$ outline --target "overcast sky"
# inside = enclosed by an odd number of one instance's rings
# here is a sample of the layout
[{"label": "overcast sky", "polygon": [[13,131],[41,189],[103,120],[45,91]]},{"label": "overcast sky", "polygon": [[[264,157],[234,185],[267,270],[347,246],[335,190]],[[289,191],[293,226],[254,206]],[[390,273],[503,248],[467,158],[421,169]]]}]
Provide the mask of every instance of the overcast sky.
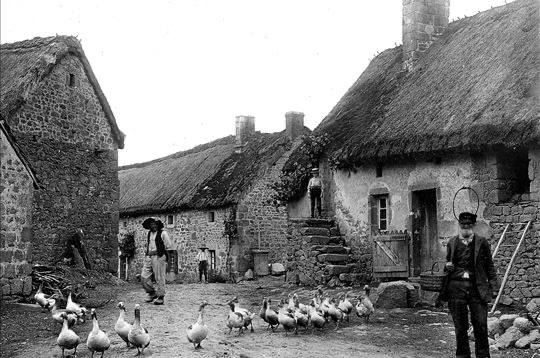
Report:
[{"label": "overcast sky", "polygon": [[[365,68],[376,53],[401,43],[401,0],[360,1],[356,0],[281,0],[257,1],[253,0],[163,1],[111,0],[107,1],[71,0],[1,0],[0,33],[2,43],[60,34],[78,37],[115,115],[119,127],[126,135],[125,149],[119,152],[120,165],[150,160],[234,133],[235,115],[246,114],[255,116],[256,129],[265,132],[282,131],[285,125],[284,113],[291,110],[305,112],[305,124],[313,130]],[[504,0],[451,0],[450,20],[504,4]]]}]

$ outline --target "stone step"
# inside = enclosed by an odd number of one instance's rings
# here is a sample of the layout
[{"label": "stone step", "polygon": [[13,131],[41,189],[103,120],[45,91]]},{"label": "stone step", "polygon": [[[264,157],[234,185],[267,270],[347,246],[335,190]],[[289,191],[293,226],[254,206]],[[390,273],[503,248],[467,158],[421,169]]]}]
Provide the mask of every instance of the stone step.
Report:
[{"label": "stone step", "polygon": [[311,247],[312,252],[313,251],[318,251],[322,253],[330,253],[343,254],[347,254],[352,250],[348,247],[346,247],[338,245],[315,245]]},{"label": "stone step", "polygon": [[329,228],[335,225],[334,223],[334,219],[322,218],[323,219],[302,218],[291,218],[290,221],[294,223],[298,223],[305,226],[314,227],[324,227]]},{"label": "stone step", "polygon": [[332,262],[336,263],[343,262],[347,262],[349,257],[347,254],[333,254],[327,253],[329,254],[321,254],[317,256],[317,260],[320,262]]},{"label": "stone step", "polygon": [[331,231],[327,228],[313,227],[307,227],[305,228],[301,228],[300,231],[301,235],[306,236],[316,235],[321,236],[329,236]]},{"label": "stone step", "polygon": [[349,266],[345,265],[338,265],[328,264],[325,269],[327,272],[329,276],[334,276],[346,273],[349,273],[350,269]]},{"label": "stone step", "polygon": [[327,245],[331,242],[332,238],[328,236],[324,236],[312,235],[311,236],[307,236],[303,237],[303,241],[307,244],[318,245]]},{"label": "stone step", "polygon": [[338,227],[331,227],[330,230],[330,235],[333,236],[341,236],[340,231]]}]

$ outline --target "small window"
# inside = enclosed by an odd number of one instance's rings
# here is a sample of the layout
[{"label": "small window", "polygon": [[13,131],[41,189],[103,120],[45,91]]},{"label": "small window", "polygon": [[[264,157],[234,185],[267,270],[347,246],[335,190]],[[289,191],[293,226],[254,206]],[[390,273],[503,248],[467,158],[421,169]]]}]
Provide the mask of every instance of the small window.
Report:
[{"label": "small window", "polygon": [[174,227],[174,215],[167,215],[167,227]]},{"label": "small window", "polygon": [[75,74],[69,74],[69,87],[75,87],[76,81],[76,79]]},{"label": "small window", "polygon": [[126,228],[127,226],[127,221],[123,221],[123,227]]},{"label": "small window", "polygon": [[378,197],[378,227],[380,231],[386,231],[388,227],[388,200],[387,196],[382,196]]},{"label": "small window", "polygon": [[497,166],[497,172],[499,192],[499,201],[503,202],[511,199],[515,196],[530,193],[530,180],[528,171],[529,167],[528,149],[517,148],[516,149],[508,149],[500,151],[496,154]]},{"label": "small window", "polygon": [[214,222],[215,220],[215,212],[211,211],[212,212],[208,212],[208,222]]},{"label": "small window", "polygon": [[376,177],[382,177],[383,173],[383,171],[382,164],[377,164],[376,167]]},{"label": "small window", "polygon": [[216,251],[214,250],[209,250],[210,256],[210,269],[212,270],[216,270]]}]

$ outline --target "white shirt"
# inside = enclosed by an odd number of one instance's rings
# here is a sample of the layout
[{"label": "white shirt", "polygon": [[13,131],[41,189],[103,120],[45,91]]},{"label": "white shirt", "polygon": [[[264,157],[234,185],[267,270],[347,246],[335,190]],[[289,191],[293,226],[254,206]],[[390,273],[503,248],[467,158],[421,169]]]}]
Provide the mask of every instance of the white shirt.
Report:
[{"label": "white shirt", "polygon": [[[168,234],[165,230],[161,232],[161,237],[163,241],[166,250],[172,250],[173,248]],[[156,232],[150,232],[149,252],[150,251],[157,251],[155,240],[157,234],[157,230]]]},{"label": "white shirt", "polygon": [[308,187],[308,189],[311,189],[313,187],[320,187],[322,191],[322,186],[323,186],[321,177],[312,177],[309,182]]},{"label": "white shirt", "polygon": [[204,252],[200,251],[198,253],[196,257],[197,260],[200,261],[209,261],[208,254],[209,253],[205,250]]}]

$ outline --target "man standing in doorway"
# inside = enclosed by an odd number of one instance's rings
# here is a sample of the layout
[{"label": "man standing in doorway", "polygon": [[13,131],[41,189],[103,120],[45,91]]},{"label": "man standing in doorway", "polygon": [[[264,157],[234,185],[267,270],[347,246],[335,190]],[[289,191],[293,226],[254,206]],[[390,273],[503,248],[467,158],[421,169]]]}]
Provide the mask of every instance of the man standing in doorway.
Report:
[{"label": "man standing in doorway", "polygon": [[204,273],[204,275],[205,283],[209,282],[207,277],[208,271],[208,264],[209,260],[208,256],[207,247],[203,246],[199,248],[200,250],[198,253],[196,258],[198,262],[199,276],[199,283],[202,283],[202,277]]},{"label": "man standing in doorway", "polygon": [[459,215],[459,232],[458,236],[451,238],[448,243],[445,270],[448,274],[446,285],[441,292],[440,300],[448,301],[448,306],[454,322],[456,339],[456,357],[471,358],[468,335],[469,323],[469,310],[474,331],[475,341],[475,352],[477,358],[490,358],[487,324],[487,305],[496,293],[498,288],[497,274],[493,262],[489,243],[486,239],[473,233],[473,228],[476,222],[476,215],[468,212],[464,212]]},{"label": "man standing in doorway", "polygon": [[[143,228],[149,230],[147,240],[146,254],[141,274],[142,285],[148,295],[145,302],[152,302],[156,305],[163,305],[165,293],[165,280],[168,257],[167,250],[172,250],[172,245],[168,233],[162,229],[164,226],[161,220],[156,220],[152,218],[148,218],[143,223]],[[153,274],[156,282],[156,288],[152,283],[152,276]]]},{"label": "man standing in doorway", "polygon": [[311,210],[311,218],[315,218],[315,206],[317,207],[318,215],[319,219],[321,216],[321,199],[323,192],[323,185],[322,180],[319,176],[319,168],[312,168],[312,177],[308,184],[308,194],[310,198]]}]

